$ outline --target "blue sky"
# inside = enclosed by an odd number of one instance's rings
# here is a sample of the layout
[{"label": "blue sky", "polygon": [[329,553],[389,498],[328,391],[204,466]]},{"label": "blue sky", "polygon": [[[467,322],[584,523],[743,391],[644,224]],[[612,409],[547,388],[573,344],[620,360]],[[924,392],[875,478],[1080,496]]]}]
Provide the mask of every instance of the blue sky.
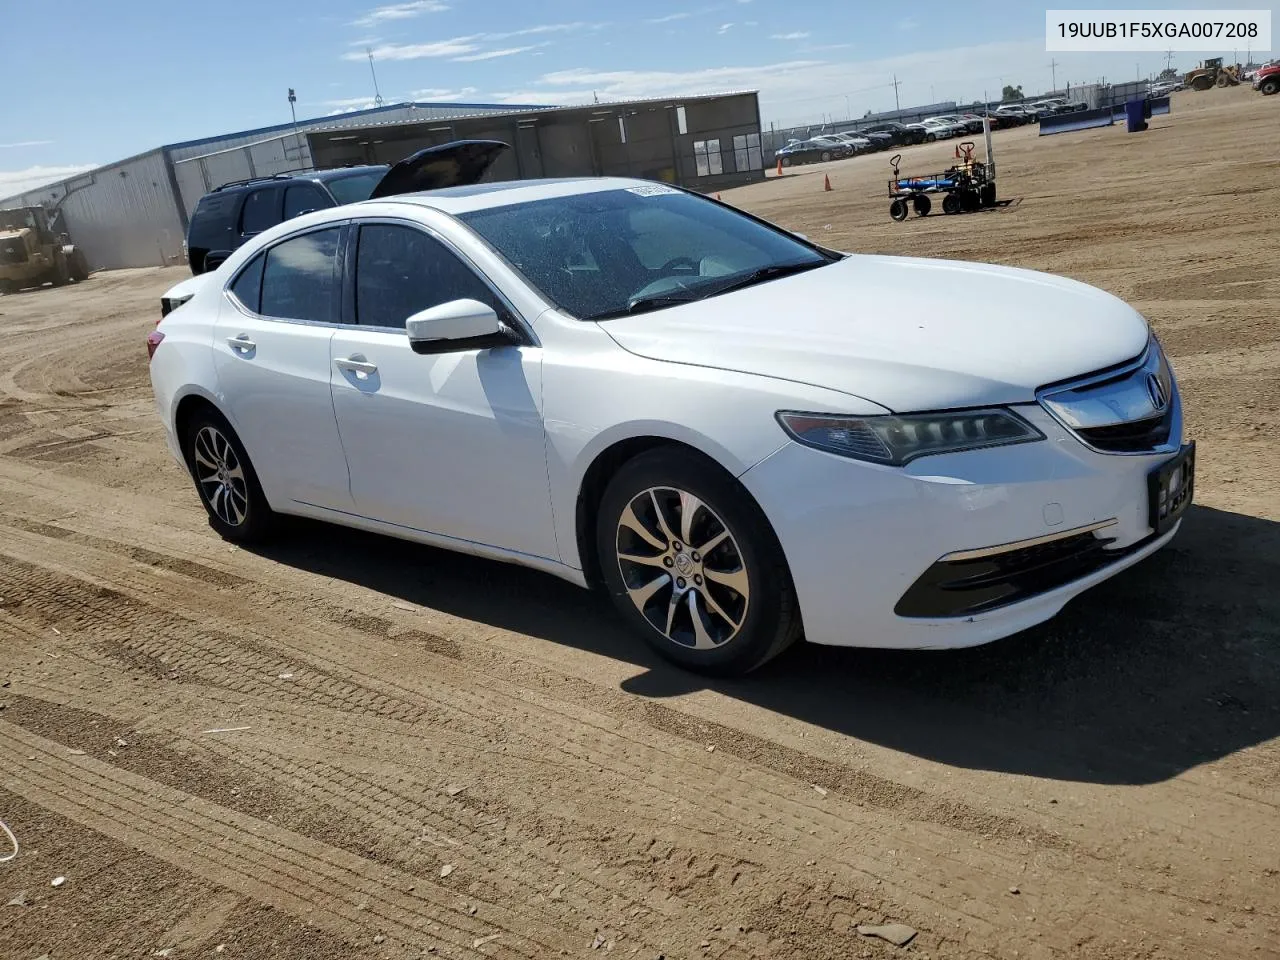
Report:
[{"label": "blue sky", "polygon": [[[508,0],[405,0],[393,3],[328,0],[286,5],[266,0],[221,0],[213,6],[161,0],[30,3],[0,0],[7,77],[28,77],[18,98],[11,83],[0,105],[0,197],[155,146],[288,121],[287,87],[296,88],[300,119],[373,105],[366,46],[373,48],[382,98],[507,103],[565,103],[759,88],[764,122],[783,126],[893,107],[895,72],[902,105],[998,95],[1003,82],[1021,84],[1028,94],[1051,88],[1050,60],[1057,59],[1057,82],[1132,79],[1161,69],[1162,54],[1047,54],[1044,49],[1044,7],[1006,0],[968,5],[968,16],[955,17],[955,2],[920,0],[905,4],[810,0],[655,0],[650,4],[607,3],[602,0],[545,0],[540,6]],[[1232,50],[1175,54],[1174,65],[1186,70],[1201,56],[1231,54]],[[1257,3],[1165,2],[1161,6],[1210,7],[1263,6]]]}]

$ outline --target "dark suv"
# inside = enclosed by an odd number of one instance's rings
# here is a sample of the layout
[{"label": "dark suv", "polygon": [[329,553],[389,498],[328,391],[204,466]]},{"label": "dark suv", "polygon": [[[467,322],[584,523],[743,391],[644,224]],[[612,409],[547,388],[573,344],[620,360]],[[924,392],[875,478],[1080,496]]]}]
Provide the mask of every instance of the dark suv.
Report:
[{"label": "dark suv", "polygon": [[199,274],[214,269],[238,247],[253,236],[283,221],[310,211],[367,199],[390,167],[381,165],[282,175],[226,184],[205,195],[198,204],[191,218],[188,234],[188,255],[193,274]]},{"label": "dark suv", "polygon": [[926,133],[923,129],[916,129],[897,122],[883,122],[862,129],[858,132],[864,135],[868,133],[875,133],[888,134],[892,139],[892,146],[910,145],[924,142]]},{"label": "dark suv", "polygon": [[194,275],[214,270],[248,239],[280,223],[314,210],[399,194],[479,181],[497,158],[511,147],[499,141],[457,141],[424,149],[393,165],[386,164],[348,167],[252,179],[224,184],[202,197],[190,219],[187,241],[189,262]]}]

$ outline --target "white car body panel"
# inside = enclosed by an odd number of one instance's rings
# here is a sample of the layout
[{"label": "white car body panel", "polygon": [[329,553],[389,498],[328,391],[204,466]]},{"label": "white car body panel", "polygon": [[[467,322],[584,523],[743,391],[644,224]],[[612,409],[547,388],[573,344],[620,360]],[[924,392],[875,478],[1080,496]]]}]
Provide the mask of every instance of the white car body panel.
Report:
[{"label": "white car body panel", "polygon": [[[861,396],[897,412],[1032,401],[1037,387],[1138,356],[1146,346],[1149,328],[1141,316],[1121,300],[1085,284],[1032,271],[952,261],[854,255],[837,264],[668,311],[607,321],[604,328],[626,349],[641,356],[785,378]],[[1054,350],[1042,350],[1047,331],[1052,331]],[[821,304],[816,310],[796,310],[797,303]]]},{"label": "white car body panel", "polygon": [[240,310],[230,298],[222,297],[211,350],[221,408],[248,450],[273,509],[287,509],[288,502],[300,502],[335,509],[349,509],[353,506],[348,480],[348,469],[333,412],[330,385],[330,343],[335,331],[332,327],[254,317]]},{"label": "white car body panel", "polygon": [[[332,407],[350,475],[353,512],[378,521],[478,544],[491,544],[546,560],[558,559],[548,488],[542,412],[542,349],[534,346],[424,356],[413,352],[404,333],[346,327],[333,334],[331,371]],[[349,358],[376,364],[372,374],[341,368],[337,361]]]},{"label": "white car body panel", "polygon": [[[1177,529],[1154,541],[1147,520],[1146,475],[1171,454],[1109,456],[1088,448],[1036,403],[1037,388],[1128,361],[1143,352],[1150,332],[1144,319],[1120,300],[1092,287],[1042,273],[960,262],[855,255],[835,264],[689,304],[595,323],[574,318],[555,307],[453,215],[493,205],[637,185],[635,181],[600,179],[515,184],[488,192],[423,194],[320,211],[280,224],[234,252],[218,270],[179,284],[192,298],[160,322],[164,338],[149,368],[170,449],[183,460],[174,422],[183,399],[198,395],[227,415],[246,447],[274,509],[539,568],[581,585],[590,580],[578,544],[579,498],[592,463],[618,443],[665,440],[697,449],[740,480],[769,518],[792,570],[808,640],[823,644],[943,648],[987,642],[1051,617],[1072,597],[1163,545]],[[403,332],[261,319],[245,313],[225,292],[226,283],[262,246],[315,225],[369,218],[414,222],[447,241],[502,293],[529,334],[530,345],[427,355],[413,353]],[[1111,565],[1051,591],[974,617],[927,620],[897,616],[893,604],[924,570],[947,553],[1022,541],[1107,521],[1115,549],[1144,545]],[[992,405],[1011,406],[1046,436],[1043,442],[919,458],[904,467],[882,466],[814,450],[790,439],[774,419],[780,409],[861,416]],[[333,362],[358,357],[377,366],[362,378]],[[258,345],[248,353],[226,342],[243,333]],[[1177,406],[1171,444],[1181,443],[1181,412]]]}]

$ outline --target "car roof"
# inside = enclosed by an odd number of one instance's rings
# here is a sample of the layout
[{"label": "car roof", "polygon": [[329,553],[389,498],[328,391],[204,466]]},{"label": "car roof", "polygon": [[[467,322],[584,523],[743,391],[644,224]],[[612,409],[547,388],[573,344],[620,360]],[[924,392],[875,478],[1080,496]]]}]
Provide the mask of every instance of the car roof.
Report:
[{"label": "car roof", "polygon": [[[639,179],[615,177],[570,177],[481,183],[391,196],[361,203],[402,203],[430,207],[451,215],[458,215],[484,209],[500,207],[538,200],[617,190],[643,188],[650,191],[664,188],[675,193],[679,189],[660,182]],[[345,208],[360,207],[361,202]]]}]

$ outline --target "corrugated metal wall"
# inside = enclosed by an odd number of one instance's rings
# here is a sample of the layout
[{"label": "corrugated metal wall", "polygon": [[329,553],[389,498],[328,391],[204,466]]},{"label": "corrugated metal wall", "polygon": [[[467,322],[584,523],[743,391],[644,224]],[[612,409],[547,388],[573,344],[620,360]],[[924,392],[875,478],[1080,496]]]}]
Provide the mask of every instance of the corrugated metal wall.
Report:
[{"label": "corrugated metal wall", "polygon": [[163,150],[158,149],[71,179],[32,191],[4,202],[5,207],[60,204],[72,239],[84,252],[92,270],[161,265],[181,260],[185,235]]}]

